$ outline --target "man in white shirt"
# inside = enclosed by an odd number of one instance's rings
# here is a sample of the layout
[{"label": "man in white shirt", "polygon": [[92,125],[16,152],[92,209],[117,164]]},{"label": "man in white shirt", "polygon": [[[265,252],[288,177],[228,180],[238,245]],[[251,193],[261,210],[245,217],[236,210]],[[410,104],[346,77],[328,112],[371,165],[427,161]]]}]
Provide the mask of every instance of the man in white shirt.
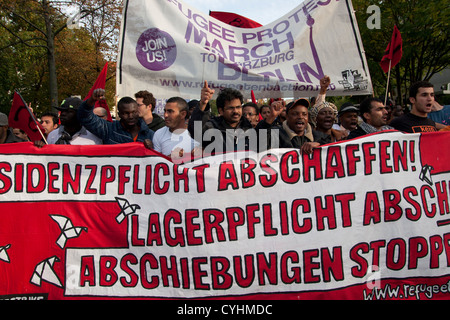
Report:
[{"label": "man in white shirt", "polygon": [[57,109],[61,111],[60,118],[61,126],[57,129],[50,132],[47,138],[48,144],[60,144],[83,145],[96,145],[103,144],[101,139],[94,135],[81,125],[77,117],[77,110],[82,102],[81,99],[75,97],[71,97],[64,100],[61,105]]},{"label": "man in white shirt", "polygon": [[177,97],[171,97],[166,103],[164,110],[164,118],[166,126],[156,131],[153,137],[153,144],[155,150],[167,156],[170,156],[174,160],[178,160],[194,153],[199,144],[200,143],[192,139],[187,129],[186,121],[185,120],[189,113],[188,103],[183,98]]}]

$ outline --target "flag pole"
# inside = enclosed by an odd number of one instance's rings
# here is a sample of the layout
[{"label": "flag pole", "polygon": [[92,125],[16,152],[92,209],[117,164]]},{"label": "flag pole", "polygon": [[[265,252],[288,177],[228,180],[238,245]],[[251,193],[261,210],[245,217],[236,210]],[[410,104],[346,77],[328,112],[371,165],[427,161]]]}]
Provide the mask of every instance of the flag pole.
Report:
[{"label": "flag pole", "polygon": [[46,144],[48,145],[48,143],[39,126],[36,119],[35,118],[33,112],[31,112],[31,111],[26,103],[20,93],[16,90],[17,95],[18,94],[26,108],[33,120],[41,136]]},{"label": "flag pole", "polygon": [[389,85],[390,77],[391,66],[392,60],[389,60],[389,66],[388,75],[387,82],[386,91],[385,95],[384,106],[386,106],[388,93],[388,89]]}]

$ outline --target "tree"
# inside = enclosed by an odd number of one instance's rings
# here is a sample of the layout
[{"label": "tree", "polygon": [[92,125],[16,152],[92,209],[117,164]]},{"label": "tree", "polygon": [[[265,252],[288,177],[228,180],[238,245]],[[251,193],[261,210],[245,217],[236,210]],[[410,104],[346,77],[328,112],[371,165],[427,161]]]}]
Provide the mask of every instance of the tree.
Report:
[{"label": "tree", "polygon": [[[420,80],[428,80],[435,74],[450,66],[450,46],[448,40],[448,35],[450,16],[450,8],[446,1],[434,0],[425,1],[417,0],[383,0],[377,1],[353,0],[359,27],[374,86],[375,95],[382,95],[385,91],[387,76],[381,69],[379,63],[391,38],[393,27],[396,24],[401,33],[403,41],[403,55],[401,61],[391,72],[392,76],[391,85],[396,88],[392,96],[397,96],[398,103],[403,103],[411,83]],[[380,8],[381,16],[381,29],[369,29],[366,24],[369,15],[366,11],[369,5],[376,5]]]},{"label": "tree", "polygon": [[[83,34],[83,31],[73,29],[67,32],[68,14],[64,12],[68,5],[78,9],[81,14],[77,19],[82,19],[88,16],[94,16],[95,11],[104,9],[114,1],[110,0],[95,1],[83,0],[78,1],[62,0],[58,1],[44,0],[14,0],[12,1],[0,0],[1,17],[0,18],[0,27],[4,28],[11,36],[11,43],[3,48],[15,47],[20,49],[26,47],[38,55],[44,53],[46,58],[46,69],[44,73],[48,75],[48,85],[51,109],[54,109],[58,104],[58,84],[57,61],[56,53],[61,50],[57,46],[65,42],[64,37],[70,37],[77,42],[78,37]],[[95,70],[100,70],[104,63],[104,59],[98,55],[95,55],[96,62],[93,78],[96,79]],[[103,52],[97,48],[103,48],[101,43],[97,43],[92,50],[99,54]],[[94,37],[87,37],[83,35],[84,41],[91,43]],[[38,64],[41,68],[43,64]]]},{"label": "tree", "polygon": [[123,4],[123,0],[85,0],[79,5],[87,12],[91,13],[83,19],[83,27],[88,33],[91,36],[95,58],[95,69],[91,69],[90,74],[86,78],[91,86],[105,64],[105,60],[109,62],[108,67],[108,73],[106,81],[106,97],[109,106],[115,105],[115,79],[116,65],[120,32],[120,24]]},{"label": "tree", "polygon": [[58,103],[58,92],[56,71],[55,50],[55,39],[58,34],[66,28],[66,20],[59,10],[53,6],[51,1],[45,0],[38,1],[16,0],[16,1],[1,2],[1,10],[5,13],[6,21],[0,22],[0,26],[7,30],[16,39],[16,43],[20,43],[31,48],[39,48],[45,50],[47,58],[47,64],[49,76],[49,92],[51,100],[51,106],[56,107]]}]

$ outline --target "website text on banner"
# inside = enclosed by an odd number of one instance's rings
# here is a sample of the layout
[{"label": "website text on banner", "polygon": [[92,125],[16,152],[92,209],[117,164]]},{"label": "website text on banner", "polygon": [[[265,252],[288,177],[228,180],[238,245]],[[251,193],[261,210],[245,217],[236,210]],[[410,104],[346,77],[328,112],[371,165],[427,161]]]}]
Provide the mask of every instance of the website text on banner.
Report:
[{"label": "website text on banner", "polygon": [[316,96],[320,88],[319,81],[325,74],[334,80],[327,95],[364,95],[372,93],[371,80],[351,2],[331,0],[325,1],[312,0],[304,2],[287,14],[270,24],[257,28],[247,29],[230,26],[193,8],[181,1],[131,0],[125,2],[121,32],[119,61],[117,65],[117,93],[119,97],[127,96],[144,89],[158,93],[158,97],[167,99],[173,96],[181,96],[187,99],[198,99],[198,93],[205,79],[213,89],[230,87],[240,90],[249,98],[252,89],[258,98],[303,97]]},{"label": "website text on banner", "polygon": [[310,156],[293,149],[275,149],[265,153],[229,153],[178,165],[136,143],[114,146],[47,146],[38,150],[30,143],[22,143],[19,147],[1,146],[0,179],[0,296],[6,298],[30,296],[52,299],[171,298],[376,299],[450,299],[450,158],[448,132],[403,135],[398,132],[388,132],[318,148]]}]

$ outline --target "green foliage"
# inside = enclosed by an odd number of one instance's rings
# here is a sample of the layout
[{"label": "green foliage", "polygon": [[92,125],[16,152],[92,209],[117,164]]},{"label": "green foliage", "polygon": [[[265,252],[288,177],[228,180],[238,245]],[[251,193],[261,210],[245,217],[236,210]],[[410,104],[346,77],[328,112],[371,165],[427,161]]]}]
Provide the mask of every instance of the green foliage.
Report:
[{"label": "green foliage", "polygon": [[[39,113],[50,109],[51,104],[49,62],[48,53],[50,49],[47,39],[54,39],[57,80],[57,92],[59,100],[69,95],[78,95],[83,98],[88,92],[105,63],[109,60],[109,66],[106,92],[108,105],[115,106],[115,65],[122,0],[0,0],[0,78],[0,111],[7,113],[10,108],[14,89],[18,89],[24,98]],[[450,65],[450,51],[448,37],[450,14],[450,7],[448,1],[434,0],[425,1],[421,0],[352,0],[354,7],[372,79],[375,96],[384,96],[386,87],[387,76],[381,69],[379,63],[391,37],[394,24],[399,28],[403,39],[403,56],[401,61],[391,72],[390,86],[389,90],[392,96],[400,95],[397,101],[403,100],[411,82],[429,78]],[[84,9],[86,14],[82,21],[82,29],[66,29],[65,23],[70,14],[63,8],[69,4]],[[381,29],[368,29],[366,22],[370,16],[366,9],[371,5],[377,5],[381,11]],[[328,97],[327,99],[339,106],[348,101],[359,104],[361,97]],[[212,113],[217,113],[216,102],[212,101]],[[52,27],[49,32],[46,22]]]},{"label": "green foliage", "polygon": [[[118,28],[118,14],[121,4],[121,0],[108,0],[74,1],[28,0],[0,0],[0,70],[4,74],[0,79],[0,108],[2,112],[8,113],[11,106],[13,91],[17,88],[26,102],[31,104],[37,114],[51,110],[53,97],[51,91],[56,89],[57,103],[69,95],[78,95],[84,98],[95,81],[107,60],[115,59],[110,52],[116,52],[113,42]],[[66,21],[74,12],[67,13],[63,10],[69,3],[85,10],[87,18],[79,29],[66,29]],[[115,61],[109,64],[107,83],[107,101],[110,106],[115,105]],[[51,81],[50,63],[55,64],[57,87]],[[52,61],[49,54],[56,58]]]},{"label": "green foliage", "polygon": [[[390,88],[391,95],[395,96],[400,92],[402,97],[397,98],[398,103],[406,97],[407,89],[411,83],[420,80],[428,80],[435,74],[450,66],[450,46],[448,40],[448,34],[450,19],[450,8],[448,1],[434,0],[397,0],[379,1],[353,0],[354,7],[371,75],[376,96],[384,95],[386,88],[387,76],[381,69],[379,63],[391,38],[394,25],[400,30],[403,42],[403,55],[399,64],[391,71]],[[366,22],[370,16],[366,9],[371,5],[377,5],[381,11],[381,29],[368,29]]]}]

